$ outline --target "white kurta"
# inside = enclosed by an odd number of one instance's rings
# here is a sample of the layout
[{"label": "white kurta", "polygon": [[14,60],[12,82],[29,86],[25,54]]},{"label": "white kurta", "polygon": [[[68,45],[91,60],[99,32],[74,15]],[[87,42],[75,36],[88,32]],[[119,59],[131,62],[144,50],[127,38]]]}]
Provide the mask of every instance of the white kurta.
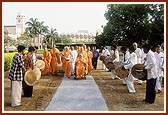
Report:
[{"label": "white kurta", "polygon": [[75,64],[77,57],[78,54],[76,50],[72,50],[74,51],[71,51],[71,72],[74,76],[75,70]]},{"label": "white kurta", "polygon": [[[110,53],[108,49],[104,49],[103,51],[102,49],[102,54],[100,55],[106,56],[110,56]],[[105,64],[104,64],[102,60],[102,69],[105,70],[106,68]]]},{"label": "white kurta", "polygon": [[123,65],[130,63],[129,62],[130,56],[130,52],[128,51],[126,51],[125,55],[123,54],[122,66]]},{"label": "white kurta", "polygon": [[163,56],[164,56],[162,52],[159,53],[159,54],[156,52],[154,52],[155,58],[156,58],[157,68],[157,72],[158,76],[156,82],[156,89],[158,90],[162,90],[161,84],[160,81],[160,77],[163,76],[163,71],[162,70],[164,62],[164,60]]},{"label": "white kurta", "polygon": [[[114,54],[115,59],[113,61],[116,69],[117,67],[117,65],[119,61],[119,53],[116,49],[115,53],[113,50],[112,53],[112,57]],[[115,70],[113,70],[112,69],[111,74],[112,79],[118,78],[120,77],[116,76]]]},{"label": "white kurta", "polygon": [[154,54],[150,49],[149,52],[148,51],[146,58],[147,56],[147,59],[145,65],[145,69],[147,69],[147,79],[156,78],[158,77],[157,71],[157,67],[156,60]]},{"label": "white kurta", "polygon": [[137,61],[136,64],[137,64],[141,63],[142,53],[141,49],[140,48],[136,48],[135,53],[137,57]]}]

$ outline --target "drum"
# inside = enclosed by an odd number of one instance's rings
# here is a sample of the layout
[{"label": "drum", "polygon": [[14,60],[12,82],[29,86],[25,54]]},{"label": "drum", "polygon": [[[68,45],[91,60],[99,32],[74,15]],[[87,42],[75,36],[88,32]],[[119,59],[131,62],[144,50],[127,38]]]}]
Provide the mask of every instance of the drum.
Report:
[{"label": "drum", "polygon": [[36,67],[37,67],[41,70],[43,70],[45,67],[45,62],[42,60],[37,60],[36,63]]},{"label": "drum", "polygon": [[117,76],[121,78],[124,78],[128,76],[129,72],[127,69],[123,69],[122,67],[118,67],[115,71]]},{"label": "drum", "polygon": [[105,56],[101,55],[100,58],[101,61],[105,61],[103,60],[108,56]]},{"label": "drum", "polygon": [[143,64],[136,64],[132,67],[131,71],[132,75],[136,78],[140,79],[141,80],[146,80],[147,76],[146,77],[147,73]]},{"label": "drum", "polygon": [[29,70],[25,73],[24,78],[24,80],[27,85],[32,86],[34,85],[37,79],[37,75],[33,70]]},{"label": "drum", "polygon": [[37,76],[37,80],[39,80],[41,77],[41,73],[40,69],[35,66],[35,69],[34,67],[33,72],[35,72]]},{"label": "drum", "polygon": [[110,70],[114,70],[115,68],[114,64],[112,62],[108,62],[110,63],[105,64],[106,68]]},{"label": "drum", "polygon": [[106,56],[106,57],[103,62],[105,65],[109,63],[112,63],[112,61],[111,57]]}]

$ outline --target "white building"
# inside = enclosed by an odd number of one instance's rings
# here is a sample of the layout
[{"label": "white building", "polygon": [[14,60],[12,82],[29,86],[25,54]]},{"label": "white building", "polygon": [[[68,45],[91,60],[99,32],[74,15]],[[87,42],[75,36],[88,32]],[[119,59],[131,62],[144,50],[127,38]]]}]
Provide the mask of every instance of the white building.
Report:
[{"label": "white building", "polygon": [[16,39],[22,35],[20,34],[23,34],[25,30],[25,26],[26,28],[25,23],[25,16],[20,14],[20,12],[16,17],[16,25],[5,25],[4,27],[4,31],[9,34],[7,35],[10,36],[12,38]]},{"label": "white building", "polygon": [[66,37],[71,39],[72,41],[72,43],[85,42],[91,43],[95,43],[95,35],[92,33],[90,33],[86,30],[79,30],[78,32],[72,33],[63,33],[59,35],[62,36],[66,36]]}]

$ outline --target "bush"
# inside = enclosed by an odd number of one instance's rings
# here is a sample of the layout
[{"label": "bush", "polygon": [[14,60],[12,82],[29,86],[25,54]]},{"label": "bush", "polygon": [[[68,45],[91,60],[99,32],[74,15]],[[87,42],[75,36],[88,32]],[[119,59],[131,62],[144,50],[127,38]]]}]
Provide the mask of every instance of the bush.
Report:
[{"label": "bush", "polygon": [[37,53],[41,53],[39,54],[43,53],[43,49],[39,49],[38,48]]},{"label": "bush", "polygon": [[13,57],[16,52],[12,52],[14,53],[5,53],[4,56],[4,71],[8,71],[11,67]]}]

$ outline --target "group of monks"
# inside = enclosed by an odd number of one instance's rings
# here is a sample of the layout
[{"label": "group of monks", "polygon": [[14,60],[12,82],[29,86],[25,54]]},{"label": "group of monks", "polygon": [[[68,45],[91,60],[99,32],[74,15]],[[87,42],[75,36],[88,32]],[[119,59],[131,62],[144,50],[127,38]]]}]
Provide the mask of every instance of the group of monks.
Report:
[{"label": "group of monks", "polygon": [[56,45],[55,44],[49,52],[47,48],[44,48],[43,55],[43,59],[45,63],[45,68],[41,73],[42,75],[49,74],[55,75],[59,72],[58,65],[58,64],[62,64],[62,67],[64,72],[64,76],[68,77],[69,79],[72,75],[74,78],[75,79],[85,79],[87,74],[91,74],[92,70],[92,61],[93,55],[89,46],[87,48],[86,45],[78,46],[65,46],[62,52],[59,51],[56,47]]}]

